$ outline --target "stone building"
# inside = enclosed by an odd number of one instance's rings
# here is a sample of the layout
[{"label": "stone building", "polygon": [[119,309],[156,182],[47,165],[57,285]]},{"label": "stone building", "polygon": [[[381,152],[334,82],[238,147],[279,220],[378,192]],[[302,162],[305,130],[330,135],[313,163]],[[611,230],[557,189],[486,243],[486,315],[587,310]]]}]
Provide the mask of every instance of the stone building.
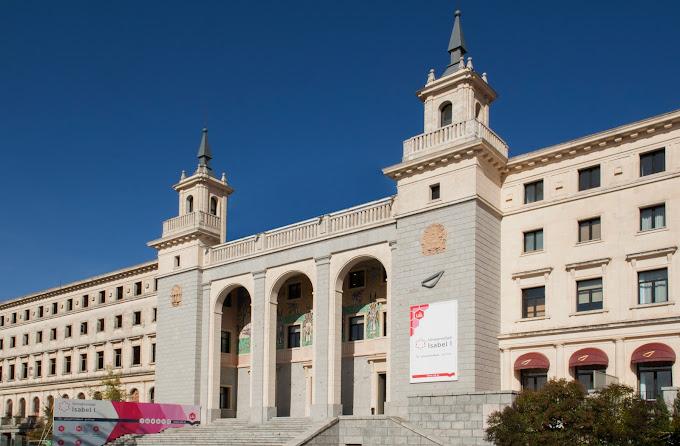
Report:
[{"label": "stone building", "polygon": [[[468,57],[458,11],[449,45],[450,63],[439,78],[432,71],[417,95],[424,109],[424,132],[404,141],[402,162],[382,170],[396,185],[396,195],[237,240],[226,240],[227,209],[232,187],[213,172],[206,129],[202,134],[196,171],[177,182],[178,215],[164,222],[161,237],[147,244],[159,252],[154,261],[0,304],[0,408],[6,433],[55,397],[86,397],[110,365],[120,370],[129,393],[140,400],[200,405],[205,422],[231,417],[258,426],[278,417],[307,418],[317,426],[300,444],[371,444],[386,431],[415,444],[483,444],[484,417],[511,401],[513,391],[539,387],[550,377],[574,378],[593,391],[613,381],[635,386],[646,399],[671,394],[680,374],[674,353],[680,350],[680,315],[673,290],[680,281],[680,264],[676,254],[680,234],[680,111],[668,113],[511,158],[507,144],[491,129],[490,116],[496,92]],[[455,333],[455,372],[448,378],[413,382],[412,310],[455,300],[458,313],[447,322]]]}]

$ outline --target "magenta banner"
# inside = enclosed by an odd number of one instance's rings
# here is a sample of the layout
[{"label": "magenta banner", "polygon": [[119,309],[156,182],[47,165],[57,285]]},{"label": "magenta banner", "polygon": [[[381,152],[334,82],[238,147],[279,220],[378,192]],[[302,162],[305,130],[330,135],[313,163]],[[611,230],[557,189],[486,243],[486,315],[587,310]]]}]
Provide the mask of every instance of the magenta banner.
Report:
[{"label": "magenta banner", "polygon": [[105,401],[101,400],[59,399],[55,401],[53,431],[53,445],[62,446],[100,446],[125,434],[151,434],[158,433],[168,428],[178,428],[200,424],[200,406],[188,406],[184,405]]}]

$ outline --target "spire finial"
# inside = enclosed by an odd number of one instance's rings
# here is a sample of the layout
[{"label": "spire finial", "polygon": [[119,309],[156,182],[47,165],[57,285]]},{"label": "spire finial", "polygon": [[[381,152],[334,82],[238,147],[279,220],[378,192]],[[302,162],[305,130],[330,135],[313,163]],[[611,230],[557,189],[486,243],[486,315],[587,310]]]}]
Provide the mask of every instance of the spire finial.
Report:
[{"label": "spire finial", "polygon": [[209,163],[212,158],[207,134],[208,130],[205,126],[202,130],[202,135],[201,140],[198,151],[198,156],[199,162],[197,171],[203,171],[203,173],[212,174],[212,169],[209,165]]},{"label": "spire finial", "polygon": [[445,76],[453,73],[459,69],[459,61],[467,52],[461,22],[461,16],[462,14],[460,10],[456,10],[454,14],[454,21],[453,28],[449,43],[448,50],[450,54],[450,63],[442,76]]}]

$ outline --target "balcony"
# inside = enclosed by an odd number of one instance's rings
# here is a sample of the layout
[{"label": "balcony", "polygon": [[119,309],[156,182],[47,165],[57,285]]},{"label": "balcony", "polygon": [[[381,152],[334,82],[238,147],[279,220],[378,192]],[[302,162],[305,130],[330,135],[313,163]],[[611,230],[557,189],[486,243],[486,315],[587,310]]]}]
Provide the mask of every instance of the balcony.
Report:
[{"label": "balcony", "polygon": [[255,255],[274,251],[296,245],[351,232],[362,230],[370,227],[388,223],[392,221],[392,211],[393,197],[368,203],[348,209],[329,214],[321,217],[308,220],[233,241],[211,248],[209,259],[210,263],[214,264],[236,260]]},{"label": "balcony", "polygon": [[480,139],[485,141],[500,154],[507,158],[508,154],[508,146],[503,140],[490,129],[479,121],[474,119],[466,121],[455,123],[437,129],[431,132],[421,134],[404,141],[403,146],[403,161],[409,161],[440,150]]},{"label": "balcony", "polygon": [[219,236],[220,232],[220,217],[200,211],[196,211],[167,220],[163,224],[163,238],[189,232],[193,232],[197,230],[202,230]]}]

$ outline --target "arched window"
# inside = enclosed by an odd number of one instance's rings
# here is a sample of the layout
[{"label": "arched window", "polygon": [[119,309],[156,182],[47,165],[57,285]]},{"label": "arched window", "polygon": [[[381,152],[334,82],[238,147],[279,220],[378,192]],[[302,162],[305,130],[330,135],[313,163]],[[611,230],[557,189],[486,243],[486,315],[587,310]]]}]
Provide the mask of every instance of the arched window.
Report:
[{"label": "arched window", "polygon": [[26,416],[26,400],[23,398],[22,397],[19,401],[19,410],[17,415],[22,418]]},{"label": "arched window", "polygon": [[79,394],[78,392],[77,399],[81,399],[82,400],[86,399],[84,393],[80,392]]},{"label": "arched window", "polygon": [[139,391],[136,389],[132,389],[132,390],[130,393],[130,401],[133,402],[139,402]]},{"label": "arched window", "polygon": [[38,397],[34,397],[32,407],[32,414],[36,416],[40,416],[40,401]]},{"label": "arched window", "polygon": [[151,388],[149,391],[149,402],[152,403],[155,401],[155,389],[156,388],[152,387]]},{"label": "arched window", "polygon": [[218,203],[218,201],[216,197],[211,197],[210,202],[210,214],[215,215],[217,215]]},{"label": "arched window", "polygon": [[95,393],[94,391],[93,399],[96,400],[102,400],[102,393],[98,391],[96,391]]},{"label": "arched window", "polygon": [[186,198],[186,213],[190,213],[193,212],[193,197],[194,196],[190,195]]},{"label": "arched window", "polygon": [[53,410],[54,404],[54,397],[50,395],[50,396],[47,397],[48,404],[47,405],[50,412]]},{"label": "arched window", "polygon": [[440,128],[452,124],[452,104],[449,102],[445,102],[440,108]]},{"label": "arched window", "polygon": [[475,117],[478,121],[479,120],[481,113],[482,107],[481,109],[481,105],[478,101],[475,106]]},{"label": "arched window", "polygon": [[62,397],[62,399],[69,399],[69,395],[67,394],[63,394]]},{"label": "arched window", "polygon": [[6,416],[8,417],[12,417],[13,413],[13,404],[12,400],[7,400],[6,405]]}]

